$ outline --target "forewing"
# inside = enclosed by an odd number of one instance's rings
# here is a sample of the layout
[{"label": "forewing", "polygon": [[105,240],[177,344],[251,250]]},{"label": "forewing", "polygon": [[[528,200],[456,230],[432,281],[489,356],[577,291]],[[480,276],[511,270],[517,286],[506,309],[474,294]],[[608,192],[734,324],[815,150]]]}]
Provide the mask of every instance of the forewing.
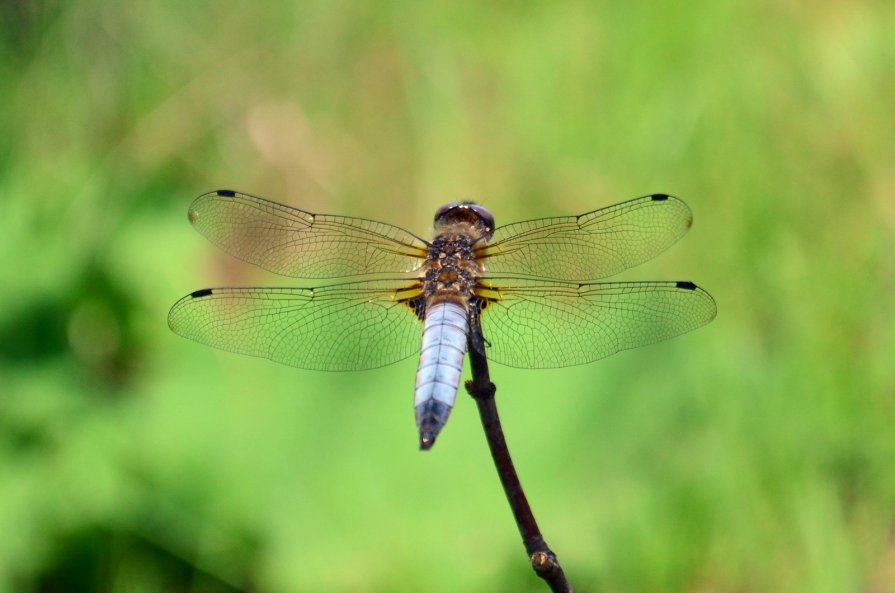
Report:
[{"label": "forewing", "polygon": [[477,252],[483,258],[489,277],[504,276],[539,277],[572,281],[591,281],[615,274],[650,259],[665,250],[685,234],[692,223],[692,212],[683,201],[665,194],[656,194],[638,198],[577,216],[538,219],[510,224],[496,229],[490,243]]},{"label": "forewing", "polygon": [[422,327],[415,308],[422,306],[418,287],[408,287],[408,282],[395,280],[358,282],[315,288],[220,288],[199,290],[184,297],[173,306],[168,317],[168,325],[177,334],[219,349],[266,358],[280,363],[305,369],[339,371],[371,369],[399,361],[419,351]]},{"label": "forewing", "polygon": [[521,279],[505,279],[492,282],[492,288],[478,291],[488,301],[481,315],[483,334],[490,346],[486,350],[488,359],[511,367],[530,368],[556,368],[588,363],[626,349],[635,348],[677,336],[706,324],[716,316],[716,305],[711,296],[691,282],[635,282],[582,284]]},{"label": "forewing", "polygon": [[312,279],[358,276],[373,274],[397,274],[416,270],[421,264],[426,252],[426,242],[401,228],[366,219],[329,215],[318,215],[253,196],[229,190],[220,190],[197,197],[189,209],[189,219],[197,230],[218,246],[237,257],[276,273],[293,277]]}]

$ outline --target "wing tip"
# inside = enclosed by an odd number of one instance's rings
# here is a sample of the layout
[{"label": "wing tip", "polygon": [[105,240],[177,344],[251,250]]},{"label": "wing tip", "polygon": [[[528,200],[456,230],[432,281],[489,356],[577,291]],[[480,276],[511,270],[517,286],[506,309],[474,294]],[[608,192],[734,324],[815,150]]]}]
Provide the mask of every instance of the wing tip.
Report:
[{"label": "wing tip", "polygon": [[194,199],[189,208],[187,213],[189,222],[195,226],[200,226],[203,222],[201,213],[205,211],[207,201],[214,198],[237,198],[240,194],[234,190],[226,189],[218,189],[199,195]]},{"label": "wing tip", "polygon": [[693,215],[689,206],[681,199],[673,195],[665,193],[655,193],[648,196],[652,202],[666,202],[673,203],[675,207],[681,209],[685,212],[684,227],[683,231],[681,235],[691,228],[693,223]]},{"label": "wing tip", "polygon": [[214,294],[214,289],[206,288],[194,291],[178,300],[171,308],[168,313],[167,322],[170,329],[176,333],[183,335],[182,332],[178,329],[176,320],[177,314],[184,305],[185,303]]},{"label": "wing tip", "polygon": [[703,298],[707,298],[711,304],[711,312],[705,322],[708,323],[717,317],[717,306],[715,300],[708,292],[691,281],[675,281],[675,287],[681,289],[700,293]]}]

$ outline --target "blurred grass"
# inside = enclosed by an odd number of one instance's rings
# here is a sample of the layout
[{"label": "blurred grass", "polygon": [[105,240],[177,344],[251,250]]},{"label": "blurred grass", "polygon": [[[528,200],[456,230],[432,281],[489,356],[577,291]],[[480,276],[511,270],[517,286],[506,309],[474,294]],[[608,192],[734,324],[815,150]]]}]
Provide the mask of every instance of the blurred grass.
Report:
[{"label": "blurred grass", "polygon": [[623,276],[644,279],[693,279],[719,302],[719,318],[693,335],[584,367],[538,372],[493,368],[509,442],[544,532],[580,591],[894,591],[895,397],[892,242],[895,231],[895,143],[891,82],[895,76],[895,6],[888,2],[564,3],[211,3],[133,5],[39,0],[0,4],[0,379],[0,591],[542,591],[529,571],[470,403],[462,396],[446,432],[431,455],[416,452],[411,406],[414,361],[363,374],[314,374],[209,350],[173,336],[164,324],[168,306],[189,290],[213,285],[284,284],[217,251],[189,228],[184,211],[194,195],[228,186],[313,210],[379,218],[425,234],[437,205],[461,197],[485,202],[499,223],[557,213],[577,213],[657,190],[680,195],[696,213],[693,232],[669,253]]}]

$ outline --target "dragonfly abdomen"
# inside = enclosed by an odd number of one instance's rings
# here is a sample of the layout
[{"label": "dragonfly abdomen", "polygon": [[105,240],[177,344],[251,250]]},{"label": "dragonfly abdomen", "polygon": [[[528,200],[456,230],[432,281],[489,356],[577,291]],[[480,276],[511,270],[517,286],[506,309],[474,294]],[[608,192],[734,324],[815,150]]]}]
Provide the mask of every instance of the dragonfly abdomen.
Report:
[{"label": "dragonfly abdomen", "polygon": [[442,301],[429,306],[426,313],[415,391],[415,415],[420,434],[420,445],[422,449],[430,448],[447,420],[456,399],[467,344],[468,324],[466,309],[458,302]]}]

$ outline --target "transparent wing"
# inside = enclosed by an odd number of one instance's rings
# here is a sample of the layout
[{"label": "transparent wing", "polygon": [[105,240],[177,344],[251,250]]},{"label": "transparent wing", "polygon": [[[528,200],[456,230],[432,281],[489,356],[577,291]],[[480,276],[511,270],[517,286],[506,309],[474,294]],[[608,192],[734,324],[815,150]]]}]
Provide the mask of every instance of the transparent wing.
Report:
[{"label": "transparent wing", "polygon": [[427,242],[400,228],[371,220],[331,215],[318,215],[231,190],[219,190],[199,196],[190,206],[188,217],[196,229],[214,243],[234,256],[279,274],[293,277],[313,279],[357,276],[372,274],[396,274],[413,271],[419,267],[426,253]]},{"label": "transparent wing", "polygon": [[407,280],[357,282],[316,288],[220,288],[199,290],[184,297],[173,306],[168,317],[169,327],[179,335],[222,350],[266,358],[280,363],[305,369],[336,371],[372,369],[399,361],[419,351],[422,326],[416,313],[424,306],[418,296],[419,288],[408,286]]},{"label": "transparent wing", "polygon": [[490,243],[478,250],[479,256],[484,258],[488,276],[519,276],[538,277],[572,281],[590,281],[609,276],[644,262],[662,252],[684,235],[692,224],[692,213],[684,201],[661,193],[638,198],[577,216],[538,219],[510,224],[496,229]]},{"label": "transparent wing", "polygon": [[695,329],[711,321],[716,316],[716,305],[711,296],[691,282],[635,282],[582,284],[521,279],[501,279],[479,293],[487,302],[481,314],[483,335],[490,345],[485,351],[489,359],[508,366],[523,368],[556,368],[588,363],[626,349],[635,348],[670,338]]}]

